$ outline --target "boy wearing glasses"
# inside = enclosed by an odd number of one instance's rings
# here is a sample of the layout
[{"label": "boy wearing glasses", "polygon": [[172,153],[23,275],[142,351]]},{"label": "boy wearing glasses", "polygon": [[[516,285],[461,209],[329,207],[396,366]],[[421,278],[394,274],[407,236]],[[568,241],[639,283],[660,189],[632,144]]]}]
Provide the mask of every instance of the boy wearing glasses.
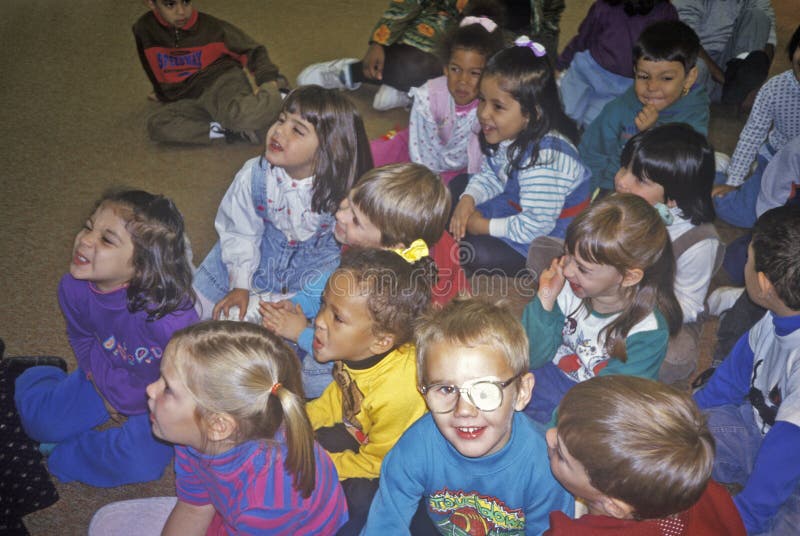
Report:
[{"label": "boy wearing glasses", "polygon": [[708,416],[709,427],[716,440],[717,452],[712,478],[742,489],[733,499],[749,534],[795,534],[800,523],[800,389],[800,211],[795,207],[785,206],[766,211],[756,222],[745,268],[746,290],[752,301],[768,310],[767,314],[739,340],[704,388],[695,394],[695,400]]},{"label": "boy wearing glasses", "polygon": [[541,534],[548,526],[548,514],[555,509],[573,515],[574,500],[555,480],[548,468],[546,443],[532,423],[521,411],[530,400],[534,379],[528,368],[528,341],[519,320],[507,309],[471,298],[454,300],[440,311],[429,314],[419,323],[416,334],[418,385],[430,411],[407,430],[386,457],[382,465],[379,489],[371,507],[363,535],[409,534],[409,525],[421,500],[431,520],[441,534]]}]

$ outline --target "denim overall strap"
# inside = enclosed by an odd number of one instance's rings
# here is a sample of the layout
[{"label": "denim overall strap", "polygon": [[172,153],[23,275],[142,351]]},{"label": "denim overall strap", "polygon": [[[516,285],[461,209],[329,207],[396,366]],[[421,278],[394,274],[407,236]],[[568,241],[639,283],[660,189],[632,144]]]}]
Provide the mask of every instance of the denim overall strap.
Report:
[{"label": "denim overall strap", "polygon": [[339,261],[339,247],[333,236],[335,218],[329,214],[322,215],[319,226],[313,235],[304,241],[288,239],[269,219],[267,215],[266,179],[269,163],[262,158],[251,180],[254,209],[264,222],[264,232],[260,247],[261,259],[251,281],[251,289],[258,294],[268,292],[279,293],[298,292],[307,281],[324,272],[334,271]]}]

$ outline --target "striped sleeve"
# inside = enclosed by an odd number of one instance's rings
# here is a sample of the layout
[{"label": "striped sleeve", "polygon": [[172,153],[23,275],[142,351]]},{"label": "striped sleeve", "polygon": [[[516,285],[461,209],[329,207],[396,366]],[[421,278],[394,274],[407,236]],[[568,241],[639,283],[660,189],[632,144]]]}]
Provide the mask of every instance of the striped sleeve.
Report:
[{"label": "striped sleeve", "polygon": [[189,453],[185,447],[175,446],[175,460],[174,465],[176,476],[176,490],[178,499],[189,504],[197,506],[210,504],[211,500],[209,495],[208,490],[197,471],[195,465],[196,461],[194,457]]},{"label": "striped sleeve", "polygon": [[537,166],[519,171],[520,199],[521,213],[505,218],[495,218],[490,221],[489,234],[496,237],[503,237],[519,243],[530,243],[535,237],[548,235],[554,228],[567,196],[578,184],[582,176],[584,168],[578,160],[554,149],[542,149],[539,154]]}]

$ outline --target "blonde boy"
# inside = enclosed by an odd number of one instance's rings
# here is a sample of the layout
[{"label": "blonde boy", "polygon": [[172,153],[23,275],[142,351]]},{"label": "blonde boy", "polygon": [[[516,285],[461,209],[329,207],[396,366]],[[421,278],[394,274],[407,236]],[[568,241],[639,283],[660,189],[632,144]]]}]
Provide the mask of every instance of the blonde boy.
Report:
[{"label": "blonde boy", "polygon": [[546,466],[546,447],[541,435],[521,410],[530,400],[534,379],[528,368],[528,342],[519,320],[508,309],[474,299],[455,299],[443,309],[420,319],[416,334],[419,391],[424,395],[430,412],[410,427],[384,461],[378,494],[375,498],[363,535],[409,534],[409,526],[419,503],[423,500],[430,519],[442,535],[460,533],[459,529],[470,534],[520,534],[539,535],[546,528],[548,513],[556,509],[572,514],[573,500],[553,478]]}]

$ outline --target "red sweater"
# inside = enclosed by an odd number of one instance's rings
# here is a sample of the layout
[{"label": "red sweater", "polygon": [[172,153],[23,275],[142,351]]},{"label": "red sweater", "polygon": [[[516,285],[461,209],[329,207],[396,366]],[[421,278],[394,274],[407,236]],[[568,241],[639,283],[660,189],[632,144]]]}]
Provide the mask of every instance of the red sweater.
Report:
[{"label": "red sweater", "polygon": [[746,531],[731,497],[725,488],[714,481],[710,481],[708,486],[698,502],[686,511],[667,518],[643,521],[618,519],[606,516],[588,514],[574,520],[561,512],[551,512],[550,517],[550,529],[545,532],[545,536],[719,536],[746,536]]}]

